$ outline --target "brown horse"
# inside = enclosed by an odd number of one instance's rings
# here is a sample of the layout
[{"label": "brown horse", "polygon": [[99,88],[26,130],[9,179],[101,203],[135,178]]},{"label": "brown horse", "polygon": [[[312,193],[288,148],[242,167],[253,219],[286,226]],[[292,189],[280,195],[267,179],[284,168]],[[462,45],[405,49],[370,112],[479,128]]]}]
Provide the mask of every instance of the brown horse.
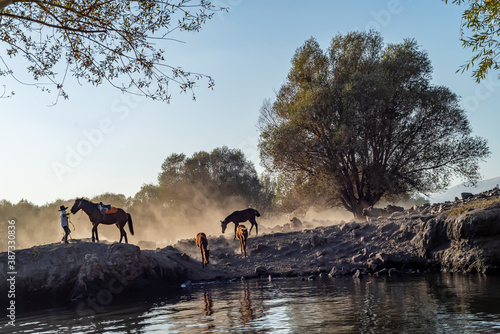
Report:
[{"label": "brown horse", "polygon": [[231,214],[221,221],[222,233],[224,233],[226,229],[228,223],[233,222],[235,225],[235,235],[234,239],[236,239],[236,233],[239,223],[244,222],[249,220],[251,224],[250,233],[255,224],[256,230],[256,236],[258,233],[258,225],[254,217],[260,217],[260,213],[254,209],[250,208],[240,211],[236,211]]},{"label": "brown horse", "polygon": [[248,235],[248,231],[245,225],[238,225],[237,229],[236,236],[240,242],[240,248],[242,255],[243,253],[245,258],[246,256],[246,246]]},{"label": "brown horse", "polygon": [[196,239],[196,246],[200,249],[201,255],[201,262],[203,269],[207,264],[208,266],[209,262],[210,250],[207,249],[208,245],[208,241],[206,236],[205,233],[201,232],[197,234]]},{"label": "brown horse", "polygon": [[120,238],[119,242],[121,242],[124,237],[127,244],[128,242],[127,234],[124,229],[125,224],[128,222],[129,230],[132,235],[134,235],[133,225],[131,216],[122,209],[118,208],[116,213],[105,214],[104,220],[102,214],[98,207],[97,208],[98,204],[92,202],[82,198],[76,199],[74,204],[71,209],[71,213],[74,214],[81,209],[88,215],[91,222],[93,226],[92,231],[92,242],[98,241],[99,243],[97,227],[100,224],[110,225],[115,224],[120,231]]}]

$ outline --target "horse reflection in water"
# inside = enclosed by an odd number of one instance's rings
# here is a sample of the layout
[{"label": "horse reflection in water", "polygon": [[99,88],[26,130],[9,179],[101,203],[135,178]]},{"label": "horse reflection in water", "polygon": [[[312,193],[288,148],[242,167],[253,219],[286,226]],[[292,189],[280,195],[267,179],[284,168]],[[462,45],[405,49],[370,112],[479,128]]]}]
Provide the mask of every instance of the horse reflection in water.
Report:
[{"label": "horse reflection in water", "polygon": [[249,283],[245,282],[243,290],[243,297],[241,301],[241,306],[240,310],[241,316],[243,323],[248,323],[254,320],[256,318],[255,317],[250,296]]},{"label": "horse reflection in water", "polygon": [[213,312],[212,307],[212,300],[210,292],[211,291],[205,290],[204,293],[203,315],[200,320],[207,326],[200,332],[211,332],[215,327],[214,320],[212,316]]},{"label": "horse reflection in water", "polygon": [[212,310],[212,301],[210,291],[204,291],[204,306],[203,310],[205,315],[208,316],[212,315],[213,311]]}]

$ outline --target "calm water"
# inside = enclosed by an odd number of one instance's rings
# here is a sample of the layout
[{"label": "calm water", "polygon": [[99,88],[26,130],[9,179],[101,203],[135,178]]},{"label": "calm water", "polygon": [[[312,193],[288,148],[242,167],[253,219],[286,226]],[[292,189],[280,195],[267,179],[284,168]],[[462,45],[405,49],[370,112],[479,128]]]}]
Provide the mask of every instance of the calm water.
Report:
[{"label": "calm water", "polygon": [[298,278],[284,279],[239,281],[230,283],[194,285],[172,294],[152,297],[146,300],[130,302],[118,302],[116,297],[109,305],[94,308],[78,303],[63,307],[43,307],[39,310],[18,312],[15,331],[5,329],[3,321],[1,331],[8,333],[500,333],[500,276],[490,276],[451,274],[426,274],[417,276],[389,277],[366,277],[360,280],[351,278],[323,278],[310,281]]}]

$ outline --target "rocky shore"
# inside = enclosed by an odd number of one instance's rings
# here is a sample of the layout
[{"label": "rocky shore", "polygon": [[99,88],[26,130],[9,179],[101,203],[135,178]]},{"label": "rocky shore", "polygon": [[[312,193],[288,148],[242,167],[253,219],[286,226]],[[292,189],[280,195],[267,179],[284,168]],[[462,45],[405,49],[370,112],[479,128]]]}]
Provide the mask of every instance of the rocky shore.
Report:
[{"label": "rocky shore", "polygon": [[[461,199],[440,204],[426,205],[392,213],[388,216],[370,217],[361,222],[325,222],[325,226],[305,229],[299,220],[271,229],[258,236],[250,235],[247,248],[249,256],[245,258],[240,254],[239,244],[232,234],[220,236],[209,236],[210,262],[207,268],[202,269],[199,251],[196,247],[194,238],[180,241],[176,245],[154,250],[142,249],[136,245],[96,243],[74,241],[68,244],[51,244],[15,251],[16,268],[15,287],[16,295],[29,300],[48,297],[64,300],[84,298],[104,293],[111,295],[125,290],[142,291],[178,286],[187,282],[218,280],[245,279],[263,276],[301,276],[313,278],[317,275],[343,276],[348,275],[358,278],[368,275],[379,275],[420,271],[440,270],[467,273],[498,273],[500,266],[500,189],[496,189],[475,195],[464,193]],[[0,266],[0,287],[3,292],[9,289],[7,261],[1,261]],[[2,258],[7,259],[7,253],[1,253]]]}]

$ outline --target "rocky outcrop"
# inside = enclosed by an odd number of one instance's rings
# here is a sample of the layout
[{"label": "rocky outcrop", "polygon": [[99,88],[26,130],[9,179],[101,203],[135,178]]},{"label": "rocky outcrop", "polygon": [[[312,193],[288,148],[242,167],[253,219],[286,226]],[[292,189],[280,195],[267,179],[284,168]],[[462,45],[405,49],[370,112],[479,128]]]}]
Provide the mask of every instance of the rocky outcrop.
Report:
[{"label": "rocky outcrop", "polygon": [[[50,244],[17,251],[15,264],[17,273],[15,277],[16,295],[25,298],[36,298],[49,297],[59,299],[68,299],[84,297],[95,295],[100,291],[111,291],[140,290],[150,287],[177,285],[189,279],[199,280],[206,279],[213,279],[217,276],[211,271],[202,271],[197,261],[185,256],[179,251],[172,247],[155,250],[142,250],[136,245],[114,243],[110,244],[102,243],[78,242],[67,244]],[[7,271],[6,263],[0,262],[0,288],[5,289],[6,276]]]},{"label": "rocky outcrop", "polygon": [[[213,280],[217,278],[236,279],[264,276],[295,276],[328,275],[333,276],[349,275],[359,279],[368,274],[384,275],[399,272],[433,270],[488,273],[498,271],[500,267],[500,189],[494,189],[477,195],[467,195],[452,202],[431,205],[427,204],[402,211],[397,209],[387,217],[368,217],[362,222],[326,222],[324,226],[295,231],[290,228],[288,233],[272,233],[248,238],[247,250],[251,254],[245,258],[239,253],[239,242],[230,237],[218,236],[208,236],[212,259],[207,268],[202,269],[194,238],[179,241],[176,245],[154,250],[142,250],[137,246],[117,243],[111,244],[73,241],[69,244],[52,244],[16,251],[16,294],[30,298],[45,296],[64,299],[94,296],[100,293],[108,296],[118,291],[176,286],[185,281]],[[0,261],[0,289],[7,291],[6,263]],[[309,227],[310,223],[304,221],[301,226]]]},{"label": "rocky outcrop", "polygon": [[450,214],[448,210],[425,222],[413,241],[418,250],[420,255],[426,257],[432,265],[448,271],[473,272],[479,272],[484,273],[498,270],[500,263],[500,202],[494,202],[484,206],[470,209],[460,214]]}]

